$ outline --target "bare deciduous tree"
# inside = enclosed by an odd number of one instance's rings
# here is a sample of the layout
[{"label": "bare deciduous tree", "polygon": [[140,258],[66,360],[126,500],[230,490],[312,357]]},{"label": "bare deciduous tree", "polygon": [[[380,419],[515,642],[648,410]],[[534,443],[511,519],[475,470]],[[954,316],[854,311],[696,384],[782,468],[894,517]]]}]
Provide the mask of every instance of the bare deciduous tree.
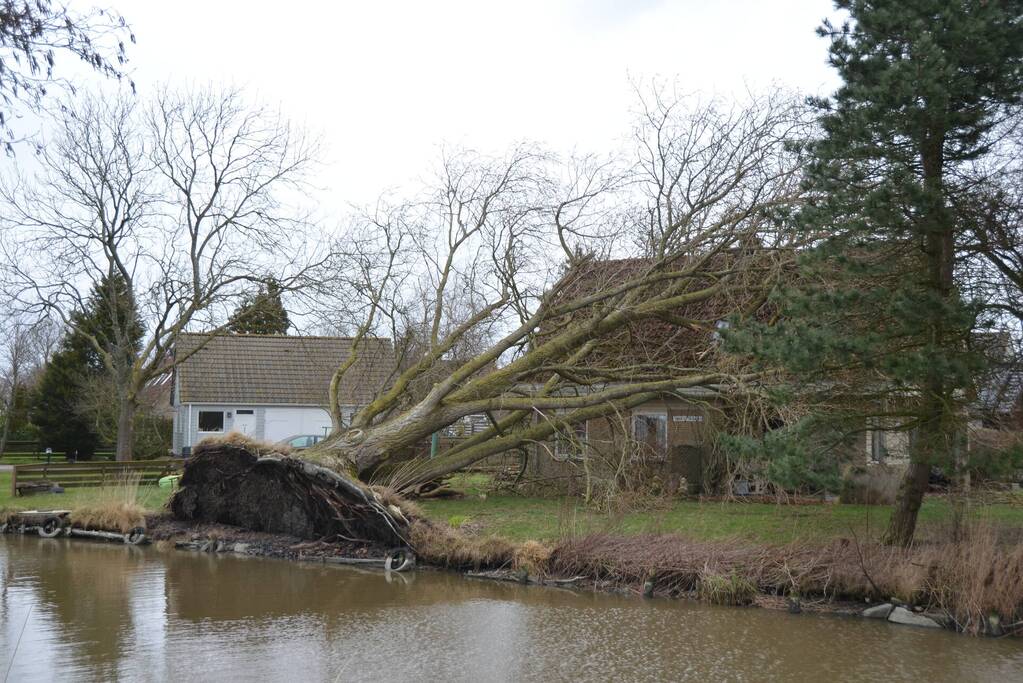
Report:
[{"label": "bare deciduous tree", "polygon": [[[31,177],[8,177],[1,190],[4,287],[15,308],[29,312],[46,312],[89,339],[117,388],[119,404],[117,458],[130,459],[133,423],[140,392],[148,382],[184,359],[171,353],[179,334],[193,327],[212,335],[221,332],[235,301],[272,277],[287,286],[302,274],[308,262],[303,229],[305,212],[287,204],[289,199],[298,200],[311,159],[309,145],[275,110],[246,107],[239,92],[204,89],[180,93],[162,92],[146,107],[127,100],[88,98],[65,114],[61,136],[41,152],[41,169]],[[104,286],[111,330],[105,339],[80,325],[89,294]]]},{"label": "bare deciduous tree", "polygon": [[136,41],[122,16],[110,10],[74,11],[48,0],[34,0],[30,2],[3,0],[0,4],[0,145],[10,154],[16,139],[12,121],[19,115],[16,105],[20,102],[35,110],[40,108],[46,95],[61,91],[75,91],[74,86],[64,78],[59,78],[55,72],[58,59],[67,56],[74,56],[102,75],[119,79],[123,78],[126,59],[125,41]]},{"label": "bare deciduous tree", "polygon": [[5,453],[10,433],[13,412],[16,407],[17,394],[33,371],[46,362],[55,344],[56,334],[56,326],[48,319],[30,321],[11,316],[4,320],[1,327],[4,336],[0,342],[0,357],[3,363],[0,367],[0,408],[4,416],[3,428],[0,432],[0,458]]}]

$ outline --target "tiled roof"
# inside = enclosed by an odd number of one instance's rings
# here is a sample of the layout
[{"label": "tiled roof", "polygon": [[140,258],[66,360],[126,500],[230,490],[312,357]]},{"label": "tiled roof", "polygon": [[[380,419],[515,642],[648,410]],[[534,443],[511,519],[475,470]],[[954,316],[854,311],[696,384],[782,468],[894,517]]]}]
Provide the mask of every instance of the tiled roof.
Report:
[{"label": "tiled roof", "polygon": [[[237,403],[327,406],[329,384],[334,371],[349,355],[352,344],[351,338],[262,335],[225,335],[210,339],[200,334],[183,334],[174,351],[179,358],[202,346],[178,366],[178,403]],[[341,405],[363,405],[369,402],[388,377],[393,365],[393,352],[388,339],[364,339],[360,345],[359,360],[348,370],[341,384],[340,399]]]}]

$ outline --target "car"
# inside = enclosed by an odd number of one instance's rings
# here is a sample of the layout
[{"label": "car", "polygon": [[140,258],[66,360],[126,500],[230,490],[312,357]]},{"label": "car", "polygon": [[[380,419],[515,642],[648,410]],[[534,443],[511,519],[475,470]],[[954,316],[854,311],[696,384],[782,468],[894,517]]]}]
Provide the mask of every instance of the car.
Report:
[{"label": "car", "polygon": [[324,435],[296,435],[283,439],[277,443],[289,446],[295,450],[300,450],[308,448],[321,441],[325,438]]}]

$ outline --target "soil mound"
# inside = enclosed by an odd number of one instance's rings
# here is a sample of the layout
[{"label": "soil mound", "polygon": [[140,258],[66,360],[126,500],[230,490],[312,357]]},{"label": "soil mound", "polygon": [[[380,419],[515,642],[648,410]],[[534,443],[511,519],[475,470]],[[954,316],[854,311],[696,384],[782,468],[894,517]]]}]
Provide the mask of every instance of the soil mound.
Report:
[{"label": "soil mound", "polygon": [[226,524],[257,531],[285,534],[304,539],[321,540],[365,541],[407,547],[408,521],[397,507],[386,505],[370,489],[331,470],[303,460],[279,453],[268,452],[257,443],[236,438],[206,441],[198,445],[179,482],[179,489],[169,502],[174,518],[185,521]]}]

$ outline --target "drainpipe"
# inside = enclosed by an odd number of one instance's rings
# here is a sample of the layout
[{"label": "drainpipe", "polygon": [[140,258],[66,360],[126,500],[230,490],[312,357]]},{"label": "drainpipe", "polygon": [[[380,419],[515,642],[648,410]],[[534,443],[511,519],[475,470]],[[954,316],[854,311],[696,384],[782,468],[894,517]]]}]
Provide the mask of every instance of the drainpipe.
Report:
[{"label": "drainpipe", "polygon": [[431,437],[430,458],[432,459],[436,457],[439,447],[439,432],[434,432]]}]

